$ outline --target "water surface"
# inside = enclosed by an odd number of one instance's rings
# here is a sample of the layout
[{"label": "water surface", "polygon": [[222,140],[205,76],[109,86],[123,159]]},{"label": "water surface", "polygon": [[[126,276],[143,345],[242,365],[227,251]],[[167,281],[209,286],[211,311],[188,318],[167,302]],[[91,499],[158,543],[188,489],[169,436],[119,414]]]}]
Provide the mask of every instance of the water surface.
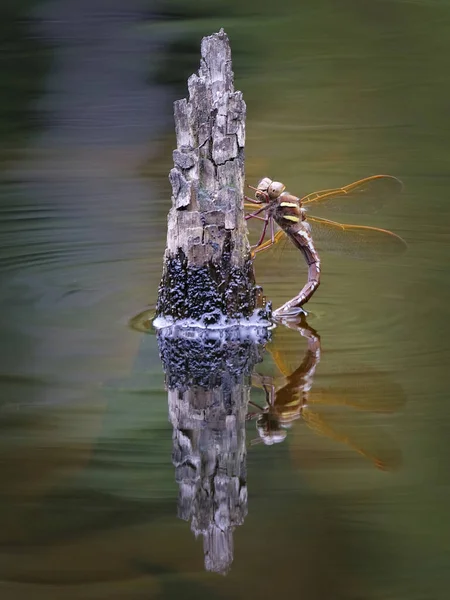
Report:
[{"label": "water surface", "polygon": [[[445,2],[333,2],[280,3],[274,16],[272,2],[257,7],[237,2],[191,14],[185,4],[171,16],[149,2],[91,2],[49,2],[32,8],[40,20],[30,26],[52,49],[42,90],[28,105],[39,115],[39,130],[32,132],[25,119],[3,154],[0,236],[2,490],[1,495],[1,588],[4,599],[90,598],[258,597],[293,594],[312,598],[403,598],[422,600],[446,598],[449,581],[447,501],[450,484],[447,466],[449,411],[447,404],[448,325],[450,296],[448,228],[450,191],[448,94],[450,9]],[[282,443],[267,446],[259,442],[254,420],[247,423],[248,516],[234,534],[234,561],[227,578],[204,571],[202,546],[185,522],[176,518],[178,490],[171,458],[172,434],[156,338],[129,329],[128,320],[155,299],[160,276],[170,191],[167,179],[173,144],[171,101],[182,93],[182,82],[201,36],[225,26],[235,53],[236,86],[243,91],[248,105],[247,178],[253,183],[266,174],[282,181],[296,194],[341,185],[374,173],[391,173],[404,181],[404,192],[367,215],[349,211],[322,216],[391,229],[406,239],[409,251],[388,261],[365,262],[323,253],[323,284],[310,303],[308,323],[320,334],[322,351],[310,395],[325,400],[321,415],[339,424],[340,438],[296,420]],[[296,294],[306,275],[294,252],[261,256],[255,264],[258,281],[276,306]],[[304,358],[308,343],[297,331],[279,329],[273,334],[286,362],[294,371]],[[270,355],[258,371],[278,374]],[[366,411],[345,405],[345,399],[365,405]],[[380,469],[375,457],[384,457],[390,468]],[[262,403],[263,393],[255,388],[252,400]]]}]

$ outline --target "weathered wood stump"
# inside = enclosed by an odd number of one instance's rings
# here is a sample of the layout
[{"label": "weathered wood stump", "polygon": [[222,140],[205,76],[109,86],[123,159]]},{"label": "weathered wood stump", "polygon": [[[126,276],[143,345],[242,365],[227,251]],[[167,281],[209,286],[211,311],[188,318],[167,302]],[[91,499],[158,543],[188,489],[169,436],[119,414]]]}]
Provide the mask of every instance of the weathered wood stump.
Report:
[{"label": "weathered wood stump", "polygon": [[[199,74],[193,74],[188,81],[189,99],[176,100],[174,107],[177,147],[173,153],[174,165],[169,176],[173,191],[172,206],[168,216],[167,244],[157,306],[157,315],[174,320],[191,319],[207,325],[247,319],[253,315],[257,306],[258,289],[255,284],[254,274],[247,237],[243,206],[245,128],[246,106],[241,92],[234,90],[230,47],[227,35],[222,31],[202,39]],[[267,312],[261,309],[259,316],[267,319]]]},{"label": "weathered wood stump", "polygon": [[177,148],[173,154],[175,166],[170,173],[173,195],[168,220],[167,244],[157,306],[157,314],[162,324],[158,329],[158,343],[168,389],[169,417],[173,427],[173,458],[179,490],[179,517],[190,520],[195,536],[203,535],[206,569],[226,573],[233,561],[233,529],[242,523],[247,512],[245,421],[250,388],[250,375],[255,364],[261,360],[269,336],[270,308],[257,308],[260,290],[255,283],[243,207],[245,125],[246,108],[241,92],[234,92],[230,45],[226,34],[222,31],[202,39],[200,70],[188,80],[189,98],[175,102],[175,117]]}]

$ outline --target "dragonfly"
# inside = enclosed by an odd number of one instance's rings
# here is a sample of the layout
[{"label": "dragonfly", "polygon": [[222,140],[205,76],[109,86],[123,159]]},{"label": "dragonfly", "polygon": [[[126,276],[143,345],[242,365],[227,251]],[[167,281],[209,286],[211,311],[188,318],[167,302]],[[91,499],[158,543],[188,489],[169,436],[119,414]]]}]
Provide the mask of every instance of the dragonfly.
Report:
[{"label": "dragonfly", "polygon": [[[401,454],[395,443],[376,426],[359,427],[358,412],[387,414],[395,412],[406,402],[402,388],[391,379],[388,374],[363,367],[357,368],[353,377],[347,378],[352,371],[350,364],[344,386],[337,384],[320,388],[314,385],[314,378],[321,359],[321,340],[317,331],[308,324],[304,315],[300,315],[283,323],[284,327],[277,327],[275,338],[266,346],[276,371],[272,374],[253,373],[251,385],[263,389],[265,396],[264,406],[250,399],[247,420],[255,420],[259,437],[252,441],[252,445],[258,442],[271,445],[283,442],[288,434],[288,430],[297,422],[302,422],[315,433],[342,444],[367,459],[378,469],[388,470],[397,468],[401,461]],[[307,342],[307,350],[299,354],[296,341],[298,334]]]},{"label": "dragonfly", "polygon": [[[255,198],[245,197],[245,208],[253,210],[245,216],[245,220],[258,219],[264,223],[259,240],[252,248],[252,256],[266,250],[287,236],[304,257],[308,267],[308,278],[306,284],[296,296],[274,311],[274,317],[291,317],[304,312],[303,305],[307,303],[320,285],[321,262],[316,246],[316,242],[321,242],[329,249],[334,249],[361,258],[385,257],[401,253],[406,249],[406,243],[400,236],[388,230],[370,226],[345,224],[309,214],[309,208],[332,204],[338,207],[343,200],[352,200],[358,203],[370,198],[381,203],[383,196],[400,192],[403,186],[400,180],[392,176],[379,174],[362,179],[340,188],[327,189],[311,193],[301,198],[287,192],[284,184],[265,177],[258,183],[257,187],[247,186],[255,192]],[[270,239],[265,240],[268,230]]]}]

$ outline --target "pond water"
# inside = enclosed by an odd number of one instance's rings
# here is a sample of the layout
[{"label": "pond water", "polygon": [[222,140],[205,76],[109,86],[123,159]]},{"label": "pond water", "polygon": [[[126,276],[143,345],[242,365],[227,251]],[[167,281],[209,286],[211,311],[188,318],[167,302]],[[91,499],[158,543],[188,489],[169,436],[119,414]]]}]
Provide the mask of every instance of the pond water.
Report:
[{"label": "pond water", "polygon": [[[450,6],[444,1],[347,0],[338,5],[330,0],[277,3],[236,2],[207,4],[131,2],[64,1],[22,5],[35,20],[21,19],[12,44],[3,33],[4,57],[18,64],[2,76],[12,99],[10,105],[0,104],[1,142],[0,300],[1,396],[0,590],[4,599],[149,598],[260,598],[272,595],[301,595],[311,599],[447,599],[450,577],[448,502],[450,479],[448,467],[450,412],[448,404],[449,324],[450,121],[447,98],[450,90]],[[157,299],[171,190],[167,179],[174,142],[171,102],[186,93],[182,82],[196,68],[200,38],[224,26],[231,40],[237,89],[242,89],[247,105],[246,177],[251,184],[266,174],[284,182],[295,195],[346,184],[374,173],[389,173],[403,180],[404,192],[363,215],[351,208],[320,216],[390,229],[406,239],[408,251],[385,261],[362,261],[324,252],[323,283],[308,306],[307,329],[276,328],[250,399],[262,406],[261,374],[278,376],[270,380],[280,390],[287,381],[281,376],[295,372],[320,336],[320,354],[311,383],[309,418],[295,420],[281,443],[264,445],[252,419],[245,423],[247,515],[234,531],[234,559],[225,577],[205,570],[202,543],[177,514],[179,487],[172,462],[172,428],[156,336],[138,333],[128,325],[131,318]],[[266,253],[255,260],[257,280],[276,307],[297,293],[306,276],[303,263],[289,250]],[[42,76],[36,65],[42,50]]]}]

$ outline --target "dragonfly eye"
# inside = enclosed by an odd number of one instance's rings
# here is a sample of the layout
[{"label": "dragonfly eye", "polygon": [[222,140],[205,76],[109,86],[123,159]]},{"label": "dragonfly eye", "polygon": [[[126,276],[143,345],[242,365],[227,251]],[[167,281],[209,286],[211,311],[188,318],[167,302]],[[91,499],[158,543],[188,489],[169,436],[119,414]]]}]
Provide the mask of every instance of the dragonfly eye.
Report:
[{"label": "dragonfly eye", "polygon": [[271,199],[274,199],[281,195],[281,193],[285,190],[285,186],[283,183],[274,181],[269,185],[268,189],[268,193]]},{"label": "dragonfly eye", "polygon": [[265,192],[267,191],[269,187],[272,183],[272,181],[270,178],[266,177],[259,181],[257,188],[262,191]]}]

